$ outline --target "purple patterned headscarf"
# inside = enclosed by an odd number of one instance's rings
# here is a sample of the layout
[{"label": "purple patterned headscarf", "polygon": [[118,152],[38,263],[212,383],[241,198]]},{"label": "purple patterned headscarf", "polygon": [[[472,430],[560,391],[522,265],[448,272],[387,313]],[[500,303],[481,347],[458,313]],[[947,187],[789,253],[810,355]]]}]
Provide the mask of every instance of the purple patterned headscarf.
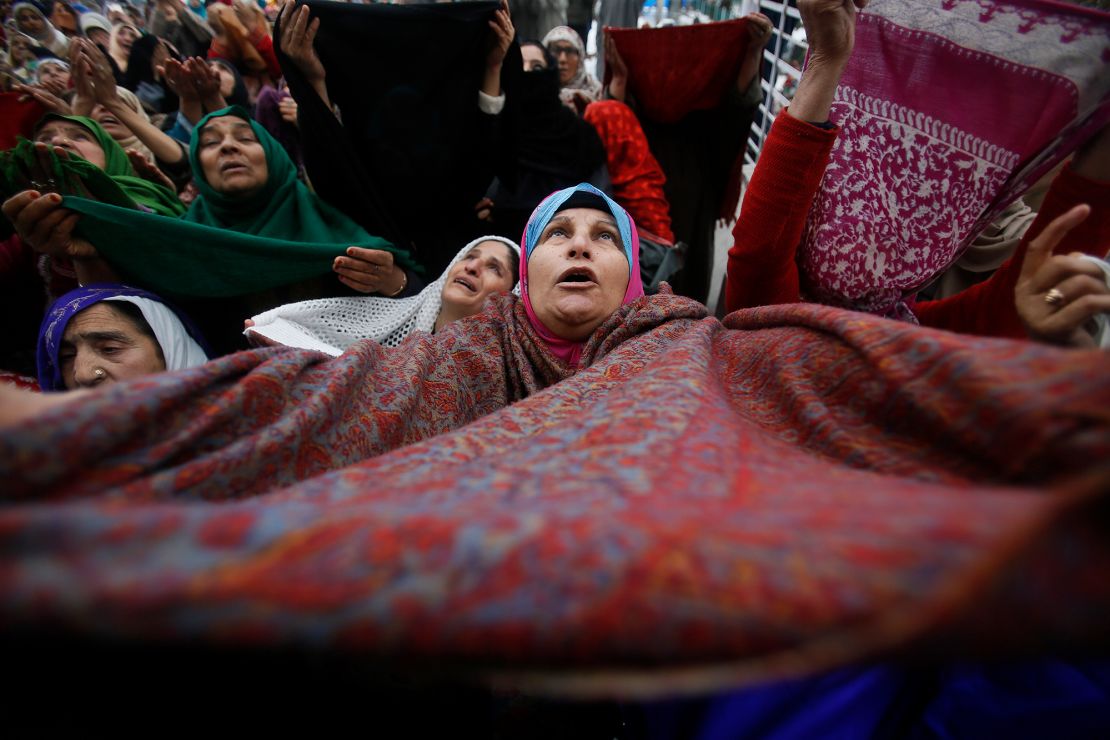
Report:
[{"label": "purple patterned headscarf", "polygon": [[[47,311],[40,328],[36,355],[39,385],[43,391],[65,391],[59,359],[62,340],[69,322],[78,313],[102,301],[126,301],[134,297],[152,329],[165,357],[167,370],[181,369],[203,363],[211,354],[200,332],[188,316],[159,296],[144,290],[117,283],[102,283],[80,287],[58,298]],[[143,298],[169,310],[164,313],[165,321],[152,321],[151,315],[140,304]]]}]

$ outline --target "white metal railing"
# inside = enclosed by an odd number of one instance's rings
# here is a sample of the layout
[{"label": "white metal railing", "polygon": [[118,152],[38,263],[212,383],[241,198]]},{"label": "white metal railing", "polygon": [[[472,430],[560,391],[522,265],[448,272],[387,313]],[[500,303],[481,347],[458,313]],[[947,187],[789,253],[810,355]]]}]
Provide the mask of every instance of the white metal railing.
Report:
[{"label": "white metal railing", "polygon": [[801,66],[808,48],[795,0],[776,2],[772,0],[759,0],[757,9],[770,18],[773,24],[772,41],[764,51],[764,64],[761,73],[761,88],[763,92],[763,99],[754,118],[745,153],[745,164],[754,164],[777,112],[789,104],[798,80]]}]

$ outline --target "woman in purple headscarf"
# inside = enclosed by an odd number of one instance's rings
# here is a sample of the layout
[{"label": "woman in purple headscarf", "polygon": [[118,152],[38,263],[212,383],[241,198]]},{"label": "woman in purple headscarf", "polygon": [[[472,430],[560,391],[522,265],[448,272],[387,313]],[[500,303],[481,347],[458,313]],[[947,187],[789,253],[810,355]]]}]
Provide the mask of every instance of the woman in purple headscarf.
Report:
[{"label": "woman in purple headscarf", "polygon": [[59,391],[124,381],[157,372],[185,369],[208,362],[208,355],[200,334],[189,318],[154,294],[124,285],[104,283],[80,287],[60,297],[47,312],[40,330],[37,352],[39,384],[43,391]]}]

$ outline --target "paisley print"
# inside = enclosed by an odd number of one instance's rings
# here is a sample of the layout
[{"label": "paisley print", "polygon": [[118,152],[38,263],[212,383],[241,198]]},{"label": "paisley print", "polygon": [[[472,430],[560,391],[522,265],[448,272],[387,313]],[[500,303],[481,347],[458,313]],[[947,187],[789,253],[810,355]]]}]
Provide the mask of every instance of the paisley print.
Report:
[{"label": "paisley print", "polygon": [[623,307],[587,341],[578,372],[568,372],[534,335],[518,300],[509,296],[436,336],[413,334],[396,350],[359,342],[338,359],[295,349],[255,349],[193,369],[113,386],[46,415],[30,428],[0,432],[0,624],[8,632],[51,629],[72,636],[301,647],[376,660],[435,658],[437,665],[476,666],[500,683],[589,695],[713,687],[818,669],[879,655],[950,655],[974,639],[979,653],[1026,649],[1030,633],[1041,643],[1081,647],[1104,635],[1110,588],[1104,518],[1094,516],[1110,490],[1101,463],[1110,451],[1110,359],[1107,355],[953,335],[819,305],[780,305],[737,312],[721,324],[689,299],[659,294]]}]

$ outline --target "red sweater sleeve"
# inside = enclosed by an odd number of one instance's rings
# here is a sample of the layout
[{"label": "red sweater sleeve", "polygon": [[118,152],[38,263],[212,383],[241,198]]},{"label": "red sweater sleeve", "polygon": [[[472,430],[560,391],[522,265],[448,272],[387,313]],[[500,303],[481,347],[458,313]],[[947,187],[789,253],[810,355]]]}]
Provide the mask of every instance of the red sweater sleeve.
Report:
[{"label": "red sweater sleeve", "polygon": [[1052,183],[1036,219],[1024,236],[1015,253],[987,280],[948,298],[915,304],[914,311],[922,325],[963,333],[1024,339],[1026,335],[1014,306],[1014,291],[1021,269],[1028,242],[1037,236],[1047,224],[1074,206],[1085,202],[1093,208],[1087,219],[1069,233],[1055,248],[1054,253],[1061,254],[1078,251],[1102,257],[1110,250],[1110,182],[1096,181],[1077,174],[1067,166]]},{"label": "red sweater sleeve", "polygon": [[273,45],[272,37],[263,33],[252,35],[251,41],[266,65],[268,75],[274,80],[279,80],[282,76],[282,71],[274,50]]},{"label": "red sweater sleeve", "polygon": [[784,111],[777,118],[768,134],[743,200],[740,214],[733,231],[734,242],[728,254],[726,286],[726,310],[730,312],[748,307],[795,302],[800,298],[799,277],[795,259],[807,215],[823,176],[838,130],[821,128],[793,118]]}]

